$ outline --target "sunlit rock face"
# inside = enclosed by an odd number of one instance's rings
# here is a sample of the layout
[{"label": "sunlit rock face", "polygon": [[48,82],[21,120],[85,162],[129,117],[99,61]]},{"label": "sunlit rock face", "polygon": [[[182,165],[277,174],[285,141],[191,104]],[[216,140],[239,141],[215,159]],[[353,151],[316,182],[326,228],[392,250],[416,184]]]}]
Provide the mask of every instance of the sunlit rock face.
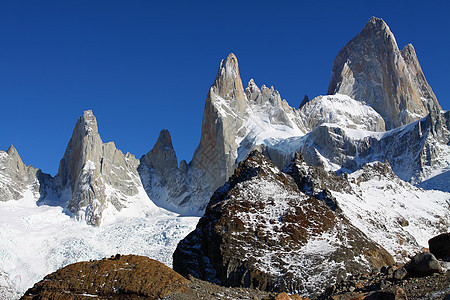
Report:
[{"label": "sunlit rock face", "polygon": [[103,143],[98,132],[97,121],[91,110],[84,112],[76,124],[64,155],[60,162],[58,174],[55,179],[58,184],[62,199],[68,197],[68,210],[78,218],[85,220],[87,224],[99,226],[101,224],[103,212],[110,206],[119,211],[126,206],[129,201],[128,197],[137,195],[142,185],[137,170],[140,161],[129,153],[125,155],[117,148],[113,142]]},{"label": "sunlit rock face", "polygon": [[381,18],[372,17],[360,33],[343,47],[333,62],[331,79],[328,90],[328,94],[345,94],[359,101],[364,101],[375,109],[384,119],[388,130],[413,122],[425,116],[433,109],[441,109],[435,95],[426,80],[419,63],[412,44],[406,45],[401,52],[398,47],[394,36],[385,22]]}]

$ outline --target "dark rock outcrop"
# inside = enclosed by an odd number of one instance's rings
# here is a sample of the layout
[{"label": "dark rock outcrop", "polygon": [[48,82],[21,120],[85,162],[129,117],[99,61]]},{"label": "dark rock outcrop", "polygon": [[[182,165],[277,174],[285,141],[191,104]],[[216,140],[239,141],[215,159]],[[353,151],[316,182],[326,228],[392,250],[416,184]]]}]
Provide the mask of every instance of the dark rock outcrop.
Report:
[{"label": "dark rock outcrop", "polygon": [[443,270],[439,262],[432,253],[422,252],[415,255],[411,260],[405,267],[408,272],[411,276],[425,276],[440,272]]},{"label": "dark rock outcrop", "polygon": [[434,237],[428,241],[430,253],[431,253],[438,259],[442,259],[448,261],[450,261],[450,233],[444,233]]},{"label": "dark rock outcrop", "polygon": [[330,209],[324,202],[300,192],[294,179],[290,175],[283,173],[268,159],[256,150],[248,155],[246,160],[240,163],[234,174],[226,184],[217,190],[211,198],[204,216],[200,220],[196,229],[180,242],[174,254],[174,270],[183,275],[191,274],[195,277],[228,286],[241,286],[270,291],[297,291],[317,294],[326,284],[344,276],[347,272],[377,268],[394,261],[386,251],[370,240],[360,231],[354,227],[339,213]]}]

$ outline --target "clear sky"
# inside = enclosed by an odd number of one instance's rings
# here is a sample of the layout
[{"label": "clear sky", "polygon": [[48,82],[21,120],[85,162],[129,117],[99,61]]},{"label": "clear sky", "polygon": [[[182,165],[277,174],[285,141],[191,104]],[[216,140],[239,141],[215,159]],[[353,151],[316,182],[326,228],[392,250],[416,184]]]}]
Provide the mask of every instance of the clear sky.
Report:
[{"label": "clear sky", "polygon": [[450,109],[450,27],[449,23],[450,5],[448,1],[358,1],[118,1],[111,0],[99,1],[11,1],[0,1],[0,150],[6,151],[10,144],[14,144],[25,164],[40,168],[45,172],[55,175],[77,119],[84,110],[92,109],[98,121],[100,134],[104,142],[112,141],[124,152],[132,152],[138,159],[152,148],[161,129],[169,129],[179,161],[184,158],[189,162],[199,141],[204,102],[210,86],[214,80],[220,61],[231,52],[237,55],[244,87],[252,77],[258,85],[274,86],[291,105],[297,107],[306,93],[311,98],[327,92],[333,60],[341,48],[362,29],[371,16],[381,17],[386,21],[395,36],[400,48],[409,43],[413,44],[426,77],[443,108]]}]

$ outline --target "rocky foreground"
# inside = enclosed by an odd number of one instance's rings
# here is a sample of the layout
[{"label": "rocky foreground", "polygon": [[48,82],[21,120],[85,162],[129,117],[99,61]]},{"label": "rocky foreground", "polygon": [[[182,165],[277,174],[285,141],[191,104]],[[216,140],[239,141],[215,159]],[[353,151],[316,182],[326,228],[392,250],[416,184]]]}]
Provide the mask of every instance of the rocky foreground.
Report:
[{"label": "rocky foreground", "polygon": [[[27,291],[21,299],[156,299],[179,300],[204,299],[234,299],[295,300],[308,299],[294,294],[266,292],[255,289],[234,287],[236,288],[225,287],[197,279],[189,275],[185,278],[161,263],[143,256],[117,254],[110,258],[94,261],[75,263],[46,276],[43,280]],[[339,300],[350,299],[439,299],[446,300],[450,299],[450,232],[438,236],[430,240],[430,248],[433,253],[425,252],[419,253],[403,266],[385,266],[379,271],[372,273],[363,273],[352,275],[346,279],[327,288],[325,292],[314,298]]]}]

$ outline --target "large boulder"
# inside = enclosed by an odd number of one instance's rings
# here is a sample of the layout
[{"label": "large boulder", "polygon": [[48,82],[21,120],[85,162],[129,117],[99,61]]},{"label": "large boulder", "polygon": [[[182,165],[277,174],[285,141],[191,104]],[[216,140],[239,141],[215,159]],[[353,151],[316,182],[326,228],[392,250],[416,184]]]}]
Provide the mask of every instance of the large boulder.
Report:
[{"label": "large boulder", "polygon": [[410,275],[415,276],[427,276],[436,273],[441,272],[442,268],[439,262],[432,253],[422,252],[417,254],[416,254],[406,266],[406,269]]},{"label": "large boulder", "polygon": [[442,259],[448,261],[450,261],[450,233],[444,233],[434,237],[428,241],[429,247],[430,252],[438,259]]}]

